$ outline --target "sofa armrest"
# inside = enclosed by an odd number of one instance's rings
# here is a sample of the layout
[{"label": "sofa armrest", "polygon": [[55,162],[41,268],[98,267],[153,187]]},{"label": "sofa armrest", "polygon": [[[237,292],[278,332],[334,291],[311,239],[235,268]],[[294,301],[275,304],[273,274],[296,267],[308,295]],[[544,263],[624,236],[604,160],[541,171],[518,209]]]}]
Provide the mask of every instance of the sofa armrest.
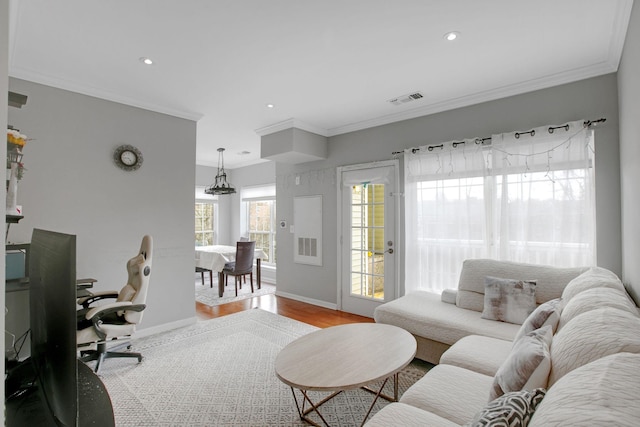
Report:
[{"label": "sofa armrest", "polygon": [[456,303],[457,289],[444,289],[441,295],[441,301],[446,303],[453,304],[455,305]]}]

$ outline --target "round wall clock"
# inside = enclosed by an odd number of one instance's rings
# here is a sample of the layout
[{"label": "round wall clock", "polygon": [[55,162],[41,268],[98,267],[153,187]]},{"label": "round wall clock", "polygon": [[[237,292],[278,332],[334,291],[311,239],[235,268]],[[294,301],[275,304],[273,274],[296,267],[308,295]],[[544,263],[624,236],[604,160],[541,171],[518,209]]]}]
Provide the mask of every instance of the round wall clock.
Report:
[{"label": "round wall clock", "polygon": [[143,158],[142,154],[139,149],[133,146],[129,145],[120,145],[114,152],[114,161],[118,167],[126,171],[131,171],[136,170],[140,168],[143,162]]}]

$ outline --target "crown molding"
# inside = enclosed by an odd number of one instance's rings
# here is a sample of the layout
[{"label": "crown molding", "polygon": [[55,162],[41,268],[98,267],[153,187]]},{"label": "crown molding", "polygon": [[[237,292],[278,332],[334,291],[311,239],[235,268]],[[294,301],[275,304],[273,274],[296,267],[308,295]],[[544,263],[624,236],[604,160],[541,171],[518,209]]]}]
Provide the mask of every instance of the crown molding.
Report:
[{"label": "crown molding", "polygon": [[120,95],[101,89],[77,84],[67,80],[46,76],[34,71],[18,67],[10,67],[9,76],[12,77],[44,85],[106,100],[172,116],[189,120],[196,121],[200,120],[203,116],[203,114],[190,111],[176,109],[156,104],[144,102],[136,99]]},{"label": "crown molding", "polygon": [[263,136],[275,133],[286,129],[295,128],[299,129],[325,137],[329,136],[327,129],[322,128],[306,123],[294,118],[290,118],[290,119],[260,128],[256,129],[255,131],[259,136]]},{"label": "crown molding", "polygon": [[610,73],[617,71],[617,66],[608,61],[601,63],[540,78],[479,92],[462,97],[454,98],[393,114],[329,129],[327,137],[329,137],[366,129],[455,109],[530,92],[573,82]]}]

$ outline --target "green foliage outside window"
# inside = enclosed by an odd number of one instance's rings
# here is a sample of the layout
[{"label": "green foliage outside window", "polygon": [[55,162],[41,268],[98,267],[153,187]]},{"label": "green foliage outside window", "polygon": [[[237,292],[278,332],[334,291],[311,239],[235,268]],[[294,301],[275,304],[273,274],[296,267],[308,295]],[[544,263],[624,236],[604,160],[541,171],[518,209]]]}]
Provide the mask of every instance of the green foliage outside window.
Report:
[{"label": "green foliage outside window", "polygon": [[214,204],[208,203],[195,203],[195,246],[208,246],[214,244],[214,227],[215,221],[214,214],[215,208]]}]

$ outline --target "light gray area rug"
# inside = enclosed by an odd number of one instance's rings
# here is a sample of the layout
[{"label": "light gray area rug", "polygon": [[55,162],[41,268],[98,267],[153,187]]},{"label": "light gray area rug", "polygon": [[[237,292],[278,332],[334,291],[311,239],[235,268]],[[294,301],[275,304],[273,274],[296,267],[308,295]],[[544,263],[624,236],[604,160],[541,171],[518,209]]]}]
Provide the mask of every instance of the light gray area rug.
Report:
[{"label": "light gray area rug", "polygon": [[[139,364],[133,359],[110,359],[105,361],[100,374],[112,399],[117,427],[134,426],[307,426],[299,418],[290,388],[277,379],[274,370],[275,357],[282,348],[295,339],[318,328],[259,309],[254,309],[202,322],[170,332],[133,341],[134,350],[143,352],[144,360]],[[342,393],[322,407],[322,413],[331,425],[351,426],[360,424],[374,396],[362,390],[352,390]],[[411,364],[400,375],[400,393],[424,375],[426,368]],[[389,403],[384,400],[377,402],[373,414]],[[393,394],[388,383],[386,393]],[[327,395],[316,393],[315,397]]]},{"label": "light gray area rug", "polygon": [[227,303],[264,295],[274,294],[276,290],[276,286],[270,284],[262,283],[261,288],[258,290],[254,280],[254,291],[252,294],[250,284],[243,284],[242,289],[238,288],[238,296],[235,296],[235,292],[234,279],[230,277],[228,286],[226,286],[222,297],[218,297],[218,291],[217,278],[214,277],[213,284],[213,288],[211,288],[207,272],[205,275],[205,286],[203,286],[199,274],[195,284],[196,301],[210,306],[214,306]]}]

